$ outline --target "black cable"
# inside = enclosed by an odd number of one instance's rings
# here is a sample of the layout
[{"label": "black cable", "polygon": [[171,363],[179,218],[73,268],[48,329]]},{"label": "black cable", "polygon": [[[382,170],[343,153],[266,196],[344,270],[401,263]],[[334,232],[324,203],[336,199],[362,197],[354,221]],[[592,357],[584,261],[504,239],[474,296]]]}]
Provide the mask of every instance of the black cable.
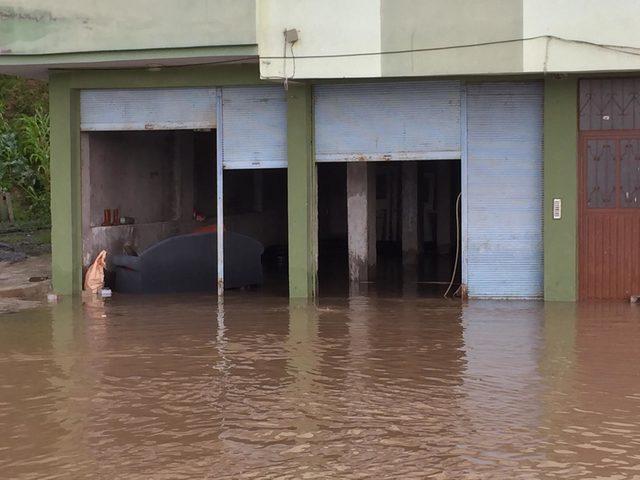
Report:
[{"label": "black cable", "polygon": [[[175,68],[179,68],[228,64],[242,62],[248,60],[256,60],[258,56],[246,56],[244,57],[239,57],[217,61],[210,61],[190,63],[170,65],[155,65],[151,66],[147,65],[136,65],[116,67],[106,67],[97,65],[94,67],[82,67],[80,70],[103,70],[107,69],[112,70],[138,70],[142,69],[147,70],[157,69],[158,71]],[[54,68],[49,68],[50,71],[58,70],[63,71],[74,70],[78,70],[72,66],[64,66],[66,67]],[[103,63],[107,63],[110,61],[104,61],[95,63]]]},{"label": "black cable", "polygon": [[[606,44],[600,44],[582,40],[568,39],[551,35],[541,35],[536,36],[476,43],[415,49],[395,50],[391,51],[369,52],[336,54],[314,55],[299,55],[293,58],[294,64],[294,76],[295,74],[295,59],[346,58],[379,55],[388,55],[451,50],[476,47],[497,45],[541,39],[553,39],[565,42],[587,45],[605,49],[619,53],[637,56],[640,56],[640,47]],[[164,69],[226,64],[241,62],[247,60],[282,60],[286,61],[287,58],[286,53],[282,56],[247,56],[217,61],[200,62],[177,65],[164,65],[157,68]],[[108,68],[114,70],[148,69],[152,67],[144,66],[126,66],[122,67]],[[82,69],[86,70],[105,69],[100,67]],[[269,77],[273,79],[283,79],[286,77]],[[60,70],[69,70],[71,67],[65,67]],[[13,55],[11,54],[3,55],[5,58]],[[625,49],[634,49],[639,51],[630,51]],[[53,68],[50,70],[57,70]]]},{"label": "black cable", "polygon": [[[583,44],[607,49],[622,53],[640,56],[640,52],[640,47],[636,47],[619,45],[603,44],[582,40],[569,39],[552,35],[539,35],[537,36],[492,41],[475,43],[413,49],[393,50],[387,51],[332,54],[304,55],[298,55],[297,59],[311,59],[330,58],[355,57],[379,55],[405,54],[410,53],[449,50],[514,43],[542,39],[553,39],[573,43]],[[277,56],[260,56],[260,59],[276,60],[284,58]],[[639,50],[639,52],[633,52],[623,49],[634,49]]]}]

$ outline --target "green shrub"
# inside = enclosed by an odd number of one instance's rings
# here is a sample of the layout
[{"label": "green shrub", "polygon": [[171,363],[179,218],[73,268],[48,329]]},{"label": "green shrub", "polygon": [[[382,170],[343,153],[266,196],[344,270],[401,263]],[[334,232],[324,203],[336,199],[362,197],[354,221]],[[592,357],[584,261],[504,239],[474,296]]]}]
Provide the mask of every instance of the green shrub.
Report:
[{"label": "green shrub", "polygon": [[0,106],[0,189],[11,192],[15,191],[24,198],[27,208],[27,218],[41,218],[50,216],[50,174],[49,151],[49,115],[39,106],[32,115],[20,114],[11,121],[6,118],[4,106]]}]

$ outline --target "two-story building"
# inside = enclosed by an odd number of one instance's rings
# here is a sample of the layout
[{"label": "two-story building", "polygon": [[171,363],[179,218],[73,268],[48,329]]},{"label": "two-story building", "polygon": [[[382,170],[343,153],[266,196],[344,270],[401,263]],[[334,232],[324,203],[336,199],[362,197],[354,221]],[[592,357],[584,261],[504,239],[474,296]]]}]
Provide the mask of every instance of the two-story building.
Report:
[{"label": "two-story building", "polygon": [[[199,220],[217,225],[219,253],[227,230],[256,237],[276,258],[284,252],[290,297],[314,297],[319,286],[347,276],[352,285],[401,277],[408,283],[441,285],[457,263],[459,282],[471,297],[542,298],[546,300],[619,299],[640,292],[640,31],[636,27],[640,4],[632,0],[595,1],[573,0],[210,0],[188,1],[3,0],[0,6],[0,73],[47,79],[50,84],[53,278],[55,291],[68,294],[81,290],[82,271],[102,248],[115,252],[130,243],[140,250],[164,238],[192,231]],[[130,225],[103,225],[105,209],[133,219]]]}]

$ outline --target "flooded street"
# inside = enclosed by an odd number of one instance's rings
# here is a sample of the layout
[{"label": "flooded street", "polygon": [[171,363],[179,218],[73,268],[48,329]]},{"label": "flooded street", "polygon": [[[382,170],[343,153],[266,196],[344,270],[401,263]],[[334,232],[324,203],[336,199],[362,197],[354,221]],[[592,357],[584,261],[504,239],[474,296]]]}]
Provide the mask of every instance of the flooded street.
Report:
[{"label": "flooded street", "polygon": [[536,302],[459,302],[422,299],[351,298],[321,301],[319,306],[289,305],[286,299],[254,297],[246,294],[229,294],[220,310],[211,296],[117,297],[85,303],[66,301],[53,306],[0,316],[0,477],[16,479],[85,478],[165,479],[188,478],[532,478],[640,478],[640,307],[621,303],[573,305]]}]

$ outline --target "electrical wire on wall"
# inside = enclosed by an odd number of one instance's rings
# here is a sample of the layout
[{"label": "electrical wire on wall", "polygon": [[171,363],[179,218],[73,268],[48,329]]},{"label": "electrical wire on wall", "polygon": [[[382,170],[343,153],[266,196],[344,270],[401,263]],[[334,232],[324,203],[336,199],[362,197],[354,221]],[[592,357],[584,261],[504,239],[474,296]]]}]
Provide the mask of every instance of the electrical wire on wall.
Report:
[{"label": "electrical wire on wall", "polygon": [[[296,67],[295,60],[295,55],[293,50],[293,46],[298,40],[298,31],[295,29],[285,29],[283,33],[284,38],[283,53],[283,72],[284,80],[283,84],[285,90],[288,90],[288,82],[290,78],[292,79],[295,77],[295,71]],[[293,69],[291,77],[289,77],[287,73],[287,45],[289,45],[290,49]]]},{"label": "electrical wire on wall", "polygon": [[288,90],[288,86],[287,65],[287,51],[286,46],[287,48],[286,35],[286,29],[284,33],[283,46],[283,58],[282,56],[283,62],[282,69],[284,80],[283,84],[285,90]]},{"label": "electrical wire on wall", "polygon": [[[188,63],[177,65],[163,65],[158,68],[160,70],[199,66],[229,64],[259,60],[282,60],[286,67],[286,60],[291,58],[293,65],[293,73],[290,78],[283,70],[283,76],[275,76],[265,77],[269,80],[288,80],[295,77],[295,59],[304,59],[341,58],[383,55],[393,55],[426,52],[433,52],[487,46],[497,45],[546,39],[545,65],[544,69],[546,73],[546,63],[548,63],[548,52],[553,40],[557,41],[595,47],[618,53],[635,56],[640,56],[640,47],[625,45],[603,44],[582,40],[573,39],[552,35],[540,35],[528,37],[474,43],[433,47],[371,52],[349,52],[332,54],[302,55],[293,56],[293,42],[290,43],[291,57],[288,57],[286,50],[286,39],[282,56],[245,56],[229,59]],[[4,57],[17,56],[29,57],[30,54],[19,54],[5,53]],[[130,70],[136,67],[114,67],[113,70]],[[94,69],[101,69],[105,67],[97,67]],[[60,52],[60,54],[74,52]],[[99,53],[97,52],[85,52],[89,53]],[[90,70],[94,68],[86,68]]]},{"label": "electrical wire on wall", "polygon": [[458,262],[460,251],[460,229],[460,205],[461,197],[462,193],[459,193],[457,197],[455,206],[456,212],[456,249],[454,265],[450,282],[446,291],[443,298],[447,298],[448,295],[454,283],[454,282],[458,267]]},{"label": "electrical wire on wall", "polygon": [[[489,46],[545,39],[549,41],[555,40],[564,42],[596,47],[625,54],[640,56],[640,47],[636,46],[608,44],[604,44],[583,40],[566,38],[554,35],[539,35],[534,36],[508,39],[474,43],[432,47],[370,52],[350,52],[330,54],[320,54],[298,55],[297,59],[311,59],[334,58],[356,57],[382,55],[391,55],[461,49],[485,46]],[[273,56],[260,56],[260,59],[269,60],[281,59],[283,57]]]}]

